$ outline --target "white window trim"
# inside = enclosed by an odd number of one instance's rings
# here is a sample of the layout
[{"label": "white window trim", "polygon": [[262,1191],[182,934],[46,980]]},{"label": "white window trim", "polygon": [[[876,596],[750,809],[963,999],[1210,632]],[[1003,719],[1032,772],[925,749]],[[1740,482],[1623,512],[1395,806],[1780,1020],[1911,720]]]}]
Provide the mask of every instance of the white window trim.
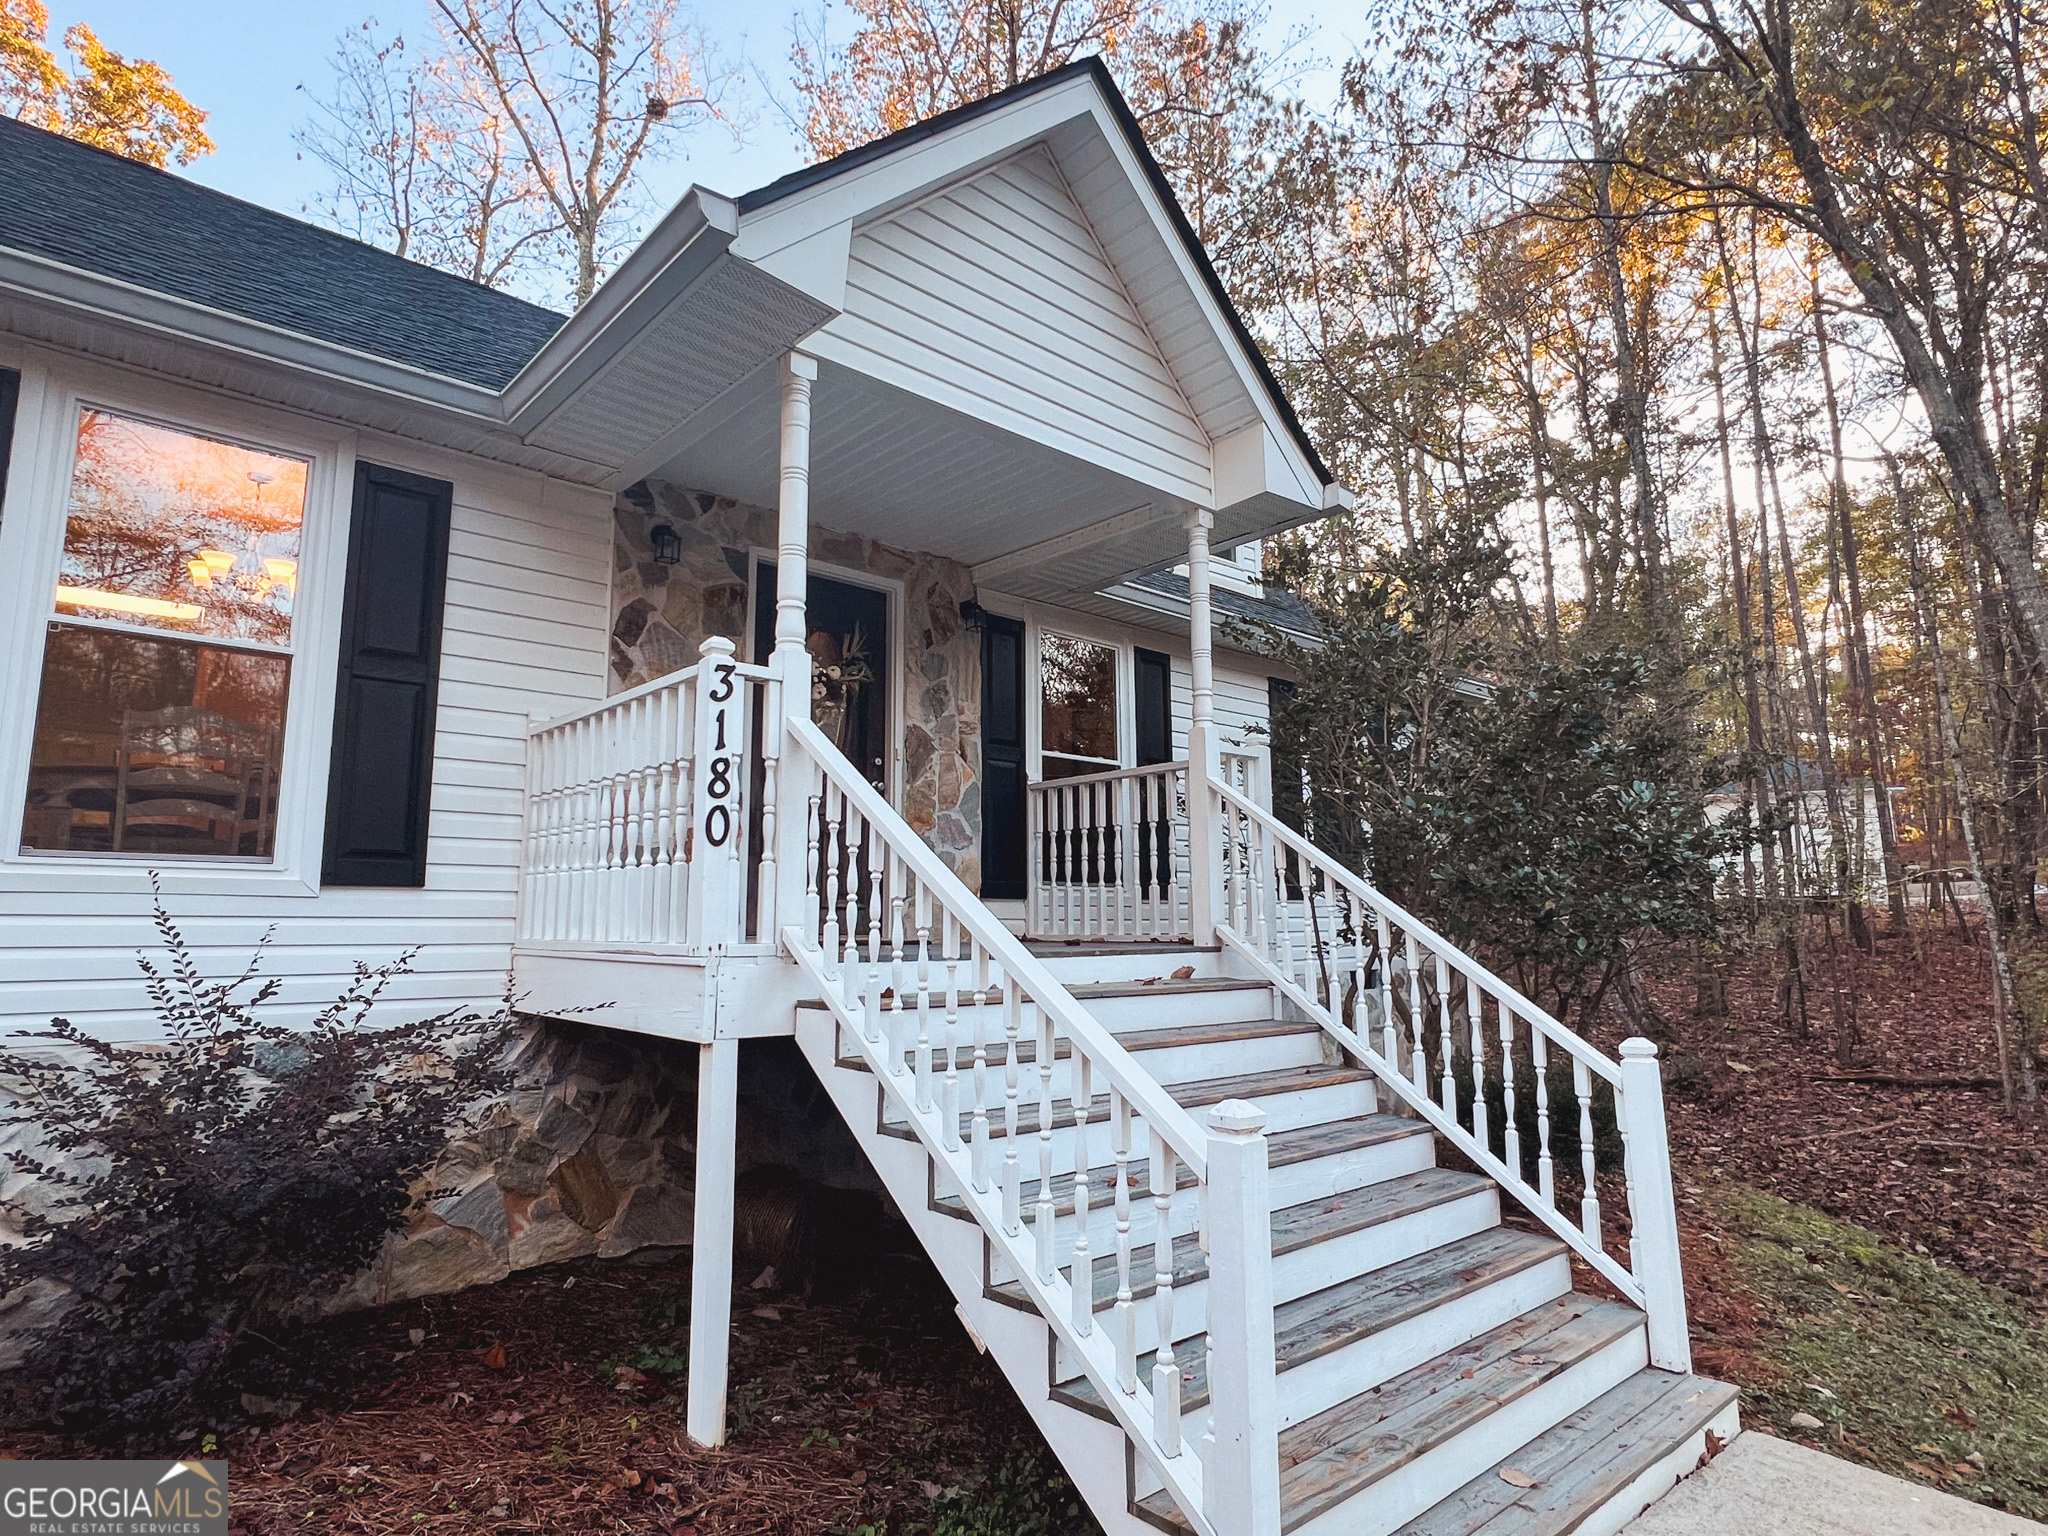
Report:
[{"label": "white window trim", "polygon": [[[1135,762],[1135,659],[1132,641],[1113,630],[1087,622],[1085,618],[1062,609],[1048,621],[1034,608],[1025,614],[1027,651],[1027,708],[1026,755],[1027,781],[1034,784],[1046,782],[1044,770],[1042,638],[1047,632],[1108,647],[1115,657],[1117,698],[1116,705],[1116,768],[1130,768]],[[1060,755],[1066,761],[1092,761]],[[1111,764],[1090,771],[1110,771]]]},{"label": "white window trim", "polygon": [[[0,759],[0,893],[101,892],[111,895],[146,892],[154,870],[167,894],[306,897],[318,896],[355,448],[354,433],[314,420],[87,364],[60,364],[25,355],[12,458],[0,521]],[[57,617],[50,599],[61,560],[78,411],[82,405],[114,411],[173,428],[306,458],[308,467],[275,844],[270,860],[35,852],[22,853],[21,834],[47,623]]]}]

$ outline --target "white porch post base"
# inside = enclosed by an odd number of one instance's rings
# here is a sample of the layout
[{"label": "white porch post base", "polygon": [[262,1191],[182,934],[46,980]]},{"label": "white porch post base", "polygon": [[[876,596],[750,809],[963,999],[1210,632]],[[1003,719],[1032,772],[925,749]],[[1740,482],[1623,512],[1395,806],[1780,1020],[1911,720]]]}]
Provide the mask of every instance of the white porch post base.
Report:
[{"label": "white porch post base", "polygon": [[696,1175],[686,1419],[687,1435],[697,1445],[713,1449],[725,1441],[728,1382],[735,1204],[738,1040],[725,1038],[700,1045]]}]

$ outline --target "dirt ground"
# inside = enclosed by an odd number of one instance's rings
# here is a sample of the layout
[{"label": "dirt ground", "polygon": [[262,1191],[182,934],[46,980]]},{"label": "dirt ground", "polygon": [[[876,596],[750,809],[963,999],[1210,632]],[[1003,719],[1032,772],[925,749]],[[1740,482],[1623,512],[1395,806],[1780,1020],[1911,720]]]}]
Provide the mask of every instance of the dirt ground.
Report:
[{"label": "dirt ground", "polygon": [[[997,1369],[971,1345],[935,1275],[919,1261],[887,1260],[873,1287],[830,1302],[748,1285],[736,1290],[729,1447],[708,1453],[685,1440],[682,1396],[689,1274],[687,1260],[654,1266],[583,1261],[521,1274],[492,1286],[336,1320],[313,1332],[309,1346],[353,1354],[360,1388],[349,1402],[310,1404],[289,1421],[228,1434],[233,1529],[248,1536],[309,1532],[447,1533],[600,1532],[658,1536],[904,1536],[917,1531],[1085,1530],[1074,1498],[1040,1440]],[[13,1457],[63,1454],[34,1437],[8,1436],[0,1448]]]},{"label": "dirt ground", "polygon": [[[2002,1113],[1990,1016],[1990,968],[1980,929],[1967,945],[1953,925],[1922,930],[1919,958],[1907,938],[1879,936],[1873,953],[1838,945],[1832,958],[1817,935],[1809,945],[1808,1027],[1783,1019],[1775,998],[1779,963],[1771,953],[1737,955],[1725,963],[1727,1010],[1723,1017],[1696,1017],[1697,984],[1691,965],[1675,957],[1653,987],[1660,1007],[1681,1033],[1667,1088],[1674,1160],[1710,1178],[1730,1178],[1821,1209],[2048,1308],[2048,1135],[2040,1118],[2011,1120]],[[1832,984],[1838,979],[1854,1031],[1853,1068],[1837,1066]]]}]

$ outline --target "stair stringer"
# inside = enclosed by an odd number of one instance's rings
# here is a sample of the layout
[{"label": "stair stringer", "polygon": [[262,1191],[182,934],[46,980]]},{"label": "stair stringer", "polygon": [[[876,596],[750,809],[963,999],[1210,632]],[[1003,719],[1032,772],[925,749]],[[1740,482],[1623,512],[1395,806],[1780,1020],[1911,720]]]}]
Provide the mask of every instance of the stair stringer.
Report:
[{"label": "stair stringer", "polygon": [[1130,1513],[1130,1445],[1119,1427],[1050,1399],[1051,1331],[1040,1315],[989,1299],[985,1293],[986,1239],[979,1226],[931,1208],[933,1165],[921,1142],[880,1132],[882,1090],[873,1075],[841,1067],[837,1062],[838,1025],[829,1011],[807,1020],[800,1010],[796,1038],[801,1051],[903,1216],[953,1293],[961,1315],[1002,1372],[1108,1536],[1157,1536],[1156,1527]]}]

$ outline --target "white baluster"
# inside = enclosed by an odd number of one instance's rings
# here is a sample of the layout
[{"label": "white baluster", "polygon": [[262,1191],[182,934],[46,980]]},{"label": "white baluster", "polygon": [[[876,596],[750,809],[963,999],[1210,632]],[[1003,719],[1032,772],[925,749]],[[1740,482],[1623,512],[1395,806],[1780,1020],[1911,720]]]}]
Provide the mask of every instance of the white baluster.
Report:
[{"label": "white baluster", "polygon": [[1574,1087],[1580,1110],[1579,1125],[1582,1182],[1581,1231],[1596,1248],[1602,1246],[1600,1201],[1598,1196],[1596,1158],[1592,1112],[1592,1081],[1590,1069],[1583,1059],[1573,1056]]},{"label": "white baluster", "polygon": [[1115,1341],[1118,1384],[1127,1395],[1136,1393],[1137,1316],[1132,1284],[1132,1224],[1130,1190],[1131,1174],[1132,1119],[1130,1105],[1119,1090],[1111,1088],[1111,1124],[1116,1230],[1116,1257],[1118,1285],[1115,1313]]},{"label": "white baluster", "polygon": [[1539,1147],[1539,1191],[1545,1204],[1555,1205],[1554,1175],[1551,1150],[1551,1129],[1546,1071],[1547,1037],[1541,1027],[1532,1021],[1531,1030],[1532,1059],[1535,1077],[1535,1109]]},{"label": "white baluster", "polygon": [[1437,979],[1440,1019],[1440,1104],[1455,1124],[1457,1119],[1456,1088],[1454,1070],[1450,981],[1451,973],[1447,958],[1441,952],[1437,958]]},{"label": "white baluster", "polygon": [[962,1114],[957,1067],[959,1011],[960,925],[950,912],[942,910],[940,914],[942,959],[946,971],[945,992],[945,1069],[942,1094],[943,1144],[947,1151],[957,1153],[961,1148],[960,1123]]},{"label": "white baluster", "polygon": [[1035,1051],[1039,1080],[1038,1131],[1038,1199],[1034,1232],[1039,1279],[1048,1284],[1054,1279],[1056,1268],[1052,1187],[1054,1176],[1054,1102],[1055,1024],[1049,1012],[1033,1005],[1038,1024]]},{"label": "white baluster", "polygon": [[1174,1353],[1172,1199],[1176,1185],[1175,1152],[1161,1133],[1153,1130],[1150,1164],[1152,1192],[1156,1215],[1153,1240],[1155,1276],[1155,1310],[1158,1341],[1153,1369],[1154,1435],[1162,1454],[1169,1459],[1181,1452],[1182,1381],[1180,1367]]},{"label": "white baluster", "polygon": [[[1069,1042],[1072,1050],[1071,1093],[1075,1111],[1074,1202],[1076,1233],[1072,1254],[1073,1326],[1082,1338],[1093,1332],[1093,1262],[1088,1235],[1090,1208],[1089,1154],[1087,1135],[1092,1098],[1091,1063],[1078,1042]],[[1041,1194],[1041,1219],[1049,1219],[1050,1200]]]},{"label": "white baluster", "polygon": [[[926,1114],[934,1110],[933,1089],[933,1042],[931,1036],[930,894],[919,881],[915,893],[913,911],[917,949],[916,966],[917,994],[916,1032],[917,1107]],[[957,1145],[957,1126],[946,1133],[948,1146]]]},{"label": "white baluster", "polygon": [[990,1160],[990,1128],[988,1110],[989,1079],[986,1035],[989,991],[989,956],[980,939],[972,940],[974,988],[974,1008],[973,1111],[971,1180],[975,1191],[985,1194],[991,1189]]},{"label": "white baluster", "polygon": [[1527,1185],[1522,1172],[1519,1132],[1517,1128],[1516,1105],[1517,1095],[1516,1070],[1513,1053],[1514,1017],[1512,1004],[1506,995],[1497,997],[1499,1013],[1499,1031],[1504,1115],[1503,1160],[1515,1181]]},{"label": "white baluster", "polygon": [[1020,1123],[1020,1103],[1019,1046],[1022,1000],[1015,978],[1005,975],[1001,979],[1004,1007],[1005,1047],[1005,1124],[1006,1136],[1003,1172],[1003,1221],[1005,1230],[1013,1236],[1020,1235],[1022,1227],[1021,1174],[1019,1149]]},{"label": "white baluster", "polygon": [[902,1076],[909,1073],[910,1042],[906,1030],[907,1014],[906,997],[908,990],[904,961],[906,874],[895,852],[885,847],[883,853],[888,876],[890,920],[889,937],[891,1004],[888,1009],[885,1032],[889,1053],[889,1069],[893,1075]]},{"label": "white baluster", "polygon": [[1427,1096],[1426,1028],[1421,997],[1421,954],[1413,931],[1404,929],[1404,950],[1407,972],[1407,986],[1412,1053],[1410,1058],[1408,1075],[1418,1090]]},{"label": "white baluster", "polygon": [[1490,1151],[1490,1127],[1486,1110],[1484,1071],[1485,1063],[1485,1046],[1483,1024],[1485,994],[1468,974],[1464,982],[1470,1031],[1470,1073],[1474,1096],[1471,1129],[1480,1151],[1484,1153]]}]

